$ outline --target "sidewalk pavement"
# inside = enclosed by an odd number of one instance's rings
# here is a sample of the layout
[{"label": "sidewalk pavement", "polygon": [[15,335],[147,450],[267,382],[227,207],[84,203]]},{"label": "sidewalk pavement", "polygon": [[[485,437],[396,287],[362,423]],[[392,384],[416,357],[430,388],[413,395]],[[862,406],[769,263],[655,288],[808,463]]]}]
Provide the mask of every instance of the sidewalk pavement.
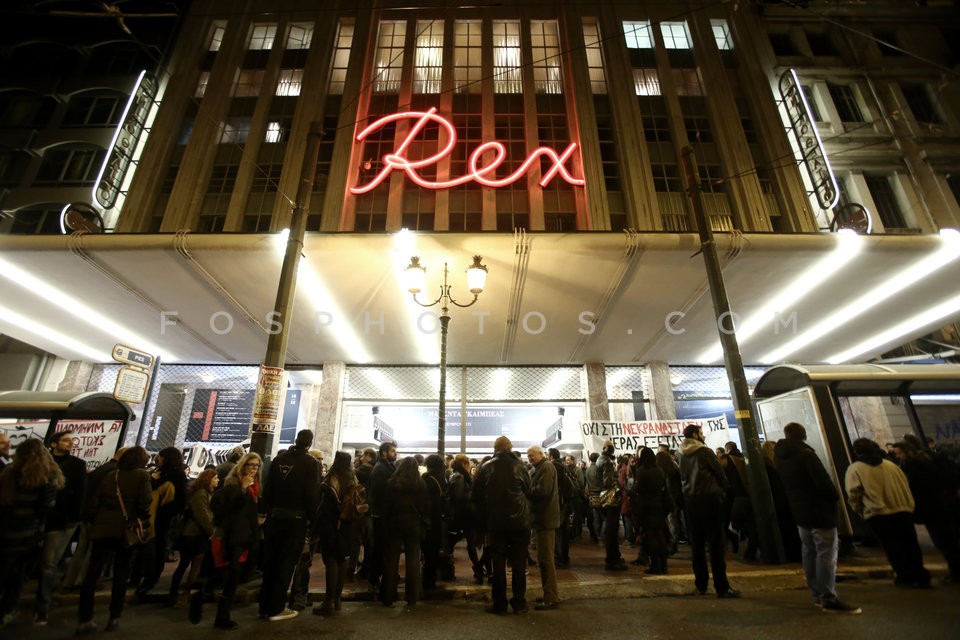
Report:
[{"label": "sidewalk pavement", "polygon": [[[668,558],[668,575],[646,575],[646,567],[629,565],[627,571],[608,571],[604,569],[604,545],[585,539],[570,543],[571,564],[568,568],[556,569],[561,599],[633,598],[692,595],[696,593],[688,545],[680,545],[678,553]],[[744,593],[807,588],[800,563],[774,565],[746,561],[727,550],[727,573],[733,587]],[[423,600],[490,600],[491,586],[487,583],[475,584],[465,549],[461,544],[455,550],[456,579],[438,583],[438,588],[424,593]],[[892,572],[881,547],[856,546],[853,554],[840,558],[837,573],[841,593],[843,581],[892,580]],[[925,564],[936,580],[947,573],[942,557],[919,529]],[[310,592],[312,603],[322,602],[324,587],[323,562],[316,555],[311,572]],[[345,583],[343,600],[365,601],[372,598],[367,582],[359,577]],[[145,600],[149,603],[160,603],[164,601],[175,563],[168,562],[157,586]],[[532,566],[528,568],[527,597],[531,602],[542,594],[538,567]],[[256,601],[259,584],[256,580],[241,586],[237,594],[237,601]],[[75,591],[58,594],[57,599],[61,608],[76,606],[78,596]],[[621,553],[628,563],[637,557],[638,549],[623,543]],[[109,601],[109,583],[95,596],[98,601]],[[24,600],[30,600],[35,591],[29,584],[24,591]],[[403,579],[399,583],[402,598]],[[401,560],[401,575],[404,568]]]}]

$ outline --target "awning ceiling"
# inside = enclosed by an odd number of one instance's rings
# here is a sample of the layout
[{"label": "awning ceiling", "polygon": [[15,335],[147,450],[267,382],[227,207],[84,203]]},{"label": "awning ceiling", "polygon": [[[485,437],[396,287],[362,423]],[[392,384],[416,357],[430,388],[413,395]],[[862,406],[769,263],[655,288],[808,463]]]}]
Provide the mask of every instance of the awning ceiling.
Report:
[{"label": "awning ceiling", "polygon": [[916,394],[923,395],[960,394],[960,365],[947,364],[927,365],[889,365],[861,364],[857,365],[812,365],[808,366],[784,365],[771,368],[759,378],[754,389],[754,396],[758,398],[772,397],[795,389],[812,385],[829,385],[840,396],[882,396]]},{"label": "awning ceiling", "polygon": [[[444,261],[449,264],[452,296],[460,302],[470,301],[463,272],[477,253],[490,270],[486,289],[472,308],[451,308],[448,362],[479,365],[668,362],[674,364],[707,363],[702,356],[719,342],[698,239],[694,234],[542,233],[524,235],[435,233],[351,234],[307,234],[288,346],[287,366],[316,365],[326,361],[390,364],[438,363],[440,338],[433,312],[413,305],[398,276],[413,254],[427,267],[427,292],[439,293]],[[0,237],[0,332],[65,358],[108,362],[115,342],[164,357],[165,362],[254,363],[263,361],[284,247],[283,234],[108,235]],[[731,308],[745,319],[761,311],[766,319],[752,337],[740,339],[744,362],[754,364],[871,289],[880,288],[943,249],[946,240],[938,236],[870,236],[857,238],[859,252],[835,273],[798,298],[778,302],[782,318],[796,313],[795,327],[776,324],[769,303],[839,251],[835,234],[717,236]],[[849,317],[833,317],[817,337],[781,359],[815,364],[939,305],[938,313],[851,358],[860,362],[960,317],[960,304],[943,305],[957,299],[960,261],[952,258],[939,268],[925,268],[909,285]]]}]

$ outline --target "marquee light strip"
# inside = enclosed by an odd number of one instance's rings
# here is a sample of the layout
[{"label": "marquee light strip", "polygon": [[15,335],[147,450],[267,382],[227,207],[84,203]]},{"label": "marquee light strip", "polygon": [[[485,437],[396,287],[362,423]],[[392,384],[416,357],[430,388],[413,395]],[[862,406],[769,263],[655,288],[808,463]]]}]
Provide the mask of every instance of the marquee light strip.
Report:
[{"label": "marquee light strip", "polygon": [[[542,146],[532,151],[518,169],[505,178],[499,179],[494,178],[496,170],[505,160],[507,154],[506,147],[500,142],[492,141],[481,144],[471,153],[468,160],[469,173],[447,181],[431,181],[422,177],[416,170],[436,163],[450,154],[457,141],[456,129],[448,119],[436,114],[437,109],[432,107],[426,112],[412,111],[402,112],[382,117],[374,122],[357,134],[356,140],[361,143],[372,133],[393,122],[410,119],[417,119],[400,145],[391,153],[385,154],[382,159],[383,168],[370,182],[350,188],[350,192],[355,195],[367,193],[383,183],[395,169],[402,171],[416,184],[424,188],[438,190],[447,189],[470,182],[475,182],[488,187],[504,187],[520,179],[541,156],[549,158],[553,163],[539,181],[540,187],[546,187],[557,175],[571,185],[582,186],[586,181],[575,177],[564,166],[579,146],[571,142],[562,153],[558,154],[554,149]],[[405,154],[414,140],[430,122],[436,123],[446,134],[447,142],[437,153],[419,160],[408,159]],[[490,150],[495,156],[486,165],[482,165],[482,156]]]}]

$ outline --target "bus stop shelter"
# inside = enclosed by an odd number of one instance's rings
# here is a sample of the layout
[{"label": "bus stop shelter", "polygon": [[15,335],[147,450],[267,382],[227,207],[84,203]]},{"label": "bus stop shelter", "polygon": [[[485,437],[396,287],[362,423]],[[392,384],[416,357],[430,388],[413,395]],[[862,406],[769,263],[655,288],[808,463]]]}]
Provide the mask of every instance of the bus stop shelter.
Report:
[{"label": "bus stop shelter", "polygon": [[[883,427],[889,441],[902,439],[903,435],[911,432],[924,442],[930,437],[940,446],[960,445],[960,364],[901,365],[859,364],[855,365],[779,365],[767,370],[755,384],[754,397],[765,438],[775,441],[783,437],[783,427],[790,422],[801,423],[807,429],[807,442],[816,452],[832,475],[843,496],[843,476],[852,461],[852,441],[858,437],[868,437],[874,434],[864,429]],[[841,532],[852,533],[854,529],[848,510],[842,510]],[[867,404],[856,399],[874,399]]]},{"label": "bus stop shelter", "polygon": [[54,392],[6,391],[0,393],[0,431],[7,433],[11,440],[11,452],[21,442],[29,438],[47,439],[52,433],[70,431],[75,439],[73,453],[85,461],[89,470],[111,458],[124,440],[128,424],[135,416],[133,410],[125,403],[104,392]]}]

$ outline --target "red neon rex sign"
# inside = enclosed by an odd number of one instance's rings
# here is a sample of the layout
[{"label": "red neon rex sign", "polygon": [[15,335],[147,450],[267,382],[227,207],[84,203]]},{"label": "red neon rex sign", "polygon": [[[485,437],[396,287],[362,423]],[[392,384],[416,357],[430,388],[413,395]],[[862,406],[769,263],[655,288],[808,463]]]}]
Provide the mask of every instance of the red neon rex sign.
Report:
[{"label": "red neon rex sign", "polygon": [[[473,181],[485,186],[494,187],[506,186],[520,179],[542,155],[552,160],[552,165],[544,174],[539,183],[543,188],[557,175],[570,184],[580,186],[584,185],[584,180],[571,175],[564,165],[578,147],[576,143],[570,143],[561,154],[548,147],[539,147],[532,152],[515,172],[501,179],[493,177],[497,168],[505,161],[506,149],[502,143],[495,141],[480,144],[470,155],[468,161],[468,171],[465,175],[445,181],[433,181],[423,178],[417,170],[435,163],[450,154],[457,141],[456,129],[450,121],[436,113],[436,108],[432,107],[427,112],[409,111],[386,116],[377,120],[357,134],[356,139],[360,143],[373,132],[392,122],[408,119],[416,119],[409,132],[397,149],[382,158],[383,168],[370,182],[350,188],[351,193],[357,195],[369,192],[386,180],[394,169],[403,171],[415,184],[428,189],[446,189]],[[429,122],[435,122],[446,132],[447,144],[435,154],[419,160],[408,159],[405,155],[409,146]],[[481,165],[482,155],[489,151],[494,151],[493,158],[485,165]]]}]

